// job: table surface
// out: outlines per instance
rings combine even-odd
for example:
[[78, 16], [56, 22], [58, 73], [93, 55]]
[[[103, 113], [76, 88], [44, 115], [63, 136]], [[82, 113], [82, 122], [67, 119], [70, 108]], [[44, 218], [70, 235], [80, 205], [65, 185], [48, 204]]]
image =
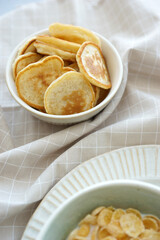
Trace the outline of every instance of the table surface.
[[24, 0], [1, 0], [0, 3], [0, 15], [2, 15], [21, 6], [25, 4], [28, 4], [34, 2], [39, 2], [42, 0], [26, 0], [28, 1]]

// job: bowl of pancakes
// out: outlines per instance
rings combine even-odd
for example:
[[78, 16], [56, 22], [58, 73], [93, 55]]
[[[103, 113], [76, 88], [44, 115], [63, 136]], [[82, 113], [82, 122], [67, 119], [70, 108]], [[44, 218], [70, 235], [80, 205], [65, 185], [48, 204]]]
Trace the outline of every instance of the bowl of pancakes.
[[104, 109], [116, 94], [122, 82], [123, 71], [123, 67], [121, 59], [115, 47], [105, 38], [99, 34], [82, 27], [67, 24], [57, 23], [53, 23], [48, 28], [35, 33], [25, 39], [14, 49], [9, 58], [6, 69], [6, 82], [9, 90], [14, 99], [25, 109], [34, 116], [44, 121], [55, 124], [70, 124], [80, 122], [88, 119], [94, 116]]

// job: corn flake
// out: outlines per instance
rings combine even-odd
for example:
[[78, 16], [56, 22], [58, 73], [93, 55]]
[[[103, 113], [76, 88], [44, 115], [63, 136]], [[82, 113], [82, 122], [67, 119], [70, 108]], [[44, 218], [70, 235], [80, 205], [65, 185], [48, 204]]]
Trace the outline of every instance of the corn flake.
[[101, 206], [93, 210], [91, 214], [95, 216], [99, 214], [104, 208], [105, 210], [105, 207], [103, 206]]
[[158, 225], [155, 219], [147, 217], [144, 217], [143, 219], [143, 223], [145, 227], [145, 229], [152, 229], [156, 231], [158, 231]]
[[128, 208], [127, 210], [126, 208], [126, 213], [133, 213], [138, 217], [141, 219], [142, 219], [141, 213], [137, 210], [132, 208]]
[[83, 218], [79, 224], [80, 225], [84, 223], [87, 223], [92, 225], [96, 225], [97, 223], [97, 217], [93, 215], [89, 214], [87, 215], [86, 216], [84, 219]]
[[121, 209], [116, 209], [118, 210], [115, 210], [112, 216], [112, 219], [110, 220], [115, 221], [119, 221], [122, 215], [123, 216], [125, 213], [125, 211]]
[[103, 227], [99, 229], [98, 234], [98, 239], [101, 240], [109, 236], [110, 236], [110, 235], [106, 227]]
[[154, 219], [157, 223], [158, 225], [159, 230], [160, 228], [160, 219], [159, 221], [158, 217], [151, 215], [146, 215], [145, 218], [150, 218]]
[[107, 229], [110, 234], [111, 235], [117, 238], [124, 238], [126, 235], [122, 228], [121, 229], [120, 223], [115, 221], [111, 221], [107, 226]]
[[113, 212], [110, 210], [106, 208], [102, 210], [98, 216], [97, 221], [98, 225], [103, 227], [104, 226], [105, 226], [110, 223], [112, 216]]
[[120, 220], [120, 224], [124, 232], [131, 237], [135, 237], [135, 238], [139, 236], [139, 234], [141, 234], [144, 230], [145, 229], [143, 223], [135, 214], [131, 213], [126, 213], [125, 215], [121, 216]]
[[82, 224], [78, 230], [77, 235], [83, 237], [87, 237], [90, 231], [90, 225], [88, 224]]

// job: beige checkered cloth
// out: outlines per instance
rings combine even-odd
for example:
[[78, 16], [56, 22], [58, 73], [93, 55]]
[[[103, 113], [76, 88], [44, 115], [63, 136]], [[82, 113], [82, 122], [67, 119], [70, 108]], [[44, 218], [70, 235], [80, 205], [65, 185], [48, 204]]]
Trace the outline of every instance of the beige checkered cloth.
[[[80, 163], [98, 155], [116, 149], [128, 146], [152, 144], [160, 144], [160, 10], [160, 2], [155, 0], [74, 0], [48, 0], [38, 3], [20, 7], [15, 11], [1, 17], [0, 22], [0, 116], [0, 239], [4, 240], [15, 239], [20, 239], [27, 223], [31, 215], [45, 194], [68, 172]], [[7, 88], [5, 81], [5, 68], [9, 55], [15, 46], [29, 34], [47, 27], [54, 22], [59, 22], [73, 24], [82, 26], [102, 34], [112, 42], [120, 53], [124, 67], [124, 76], [121, 88], [110, 104], [97, 116], [85, 122], [70, 126], [56, 126], [41, 121], [33, 117], [13, 100]]]

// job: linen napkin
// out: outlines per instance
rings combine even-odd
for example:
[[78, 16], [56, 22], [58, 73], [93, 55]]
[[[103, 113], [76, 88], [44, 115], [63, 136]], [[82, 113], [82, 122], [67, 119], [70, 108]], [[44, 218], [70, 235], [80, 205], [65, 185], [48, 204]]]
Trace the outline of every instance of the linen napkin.
[[[0, 85], [0, 164], [0, 233], [1, 239], [20, 239], [28, 221], [34, 211], [47, 192], [69, 171], [81, 163], [91, 158], [112, 150], [128, 146], [154, 144], [160, 144], [160, 39], [160, 16], [159, 12], [160, 6], [158, 1], [120, 0], [46, 0], [41, 2], [23, 6], [5, 15], [0, 18]], [[32, 116], [15, 102], [8, 91], [5, 81], [5, 70], [7, 61], [11, 52], [16, 45], [27, 36], [37, 31], [48, 27], [52, 22], [58, 22], [82, 26], [99, 33], [112, 42], [117, 49], [123, 61], [124, 73], [122, 84], [117, 94], [104, 110], [95, 117], [87, 121], [69, 126], [57, 126], [40, 121]]]

